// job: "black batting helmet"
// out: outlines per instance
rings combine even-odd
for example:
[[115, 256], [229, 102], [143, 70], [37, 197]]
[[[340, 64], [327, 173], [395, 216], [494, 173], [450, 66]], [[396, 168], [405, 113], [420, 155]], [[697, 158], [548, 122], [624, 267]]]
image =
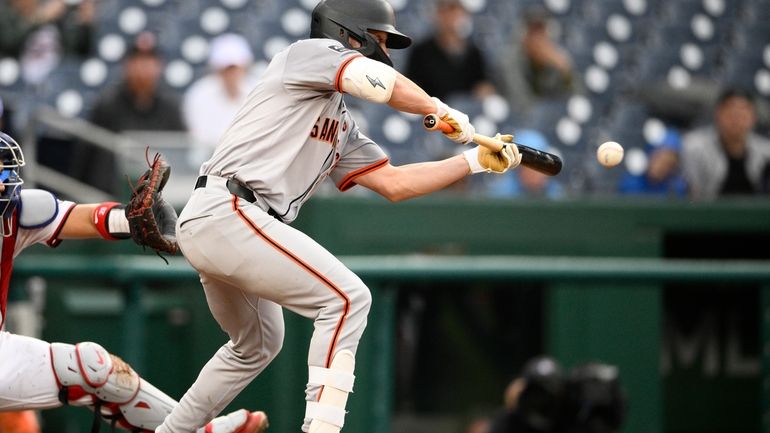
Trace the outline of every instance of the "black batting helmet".
[[391, 5], [385, 0], [323, 0], [313, 9], [312, 16], [310, 38], [330, 38], [338, 41], [348, 48], [352, 48], [347, 39], [352, 37], [363, 45], [357, 50], [368, 57], [385, 63], [392, 66], [392, 61], [380, 47], [377, 40], [368, 32], [372, 30], [383, 31], [389, 35], [386, 44], [387, 48], [400, 49], [408, 47], [412, 42], [410, 38], [397, 30], [395, 26], [395, 14]]

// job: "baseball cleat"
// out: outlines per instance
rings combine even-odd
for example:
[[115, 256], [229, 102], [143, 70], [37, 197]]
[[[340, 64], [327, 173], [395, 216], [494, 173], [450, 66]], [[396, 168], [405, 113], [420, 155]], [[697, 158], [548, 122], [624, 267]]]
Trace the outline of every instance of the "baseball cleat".
[[227, 415], [216, 418], [209, 423], [205, 428], [204, 433], [262, 433], [267, 429], [268, 425], [267, 415], [263, 411], [250, 412], [244, 409], [240, 409]]

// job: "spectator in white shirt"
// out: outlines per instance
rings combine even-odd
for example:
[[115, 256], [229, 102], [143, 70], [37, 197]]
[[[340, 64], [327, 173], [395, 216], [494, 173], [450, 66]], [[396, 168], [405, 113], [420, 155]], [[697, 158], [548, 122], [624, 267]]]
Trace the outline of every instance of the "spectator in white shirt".
[[254, 60], [250, 45], [243, 36], [231, 32], [217, 37], [211, 41], [208, 62], [211, 72], [191, 85], [185, 94], [182, 108], [185, 121], [191, 136], [193, 148], [190, 154], [191, 164], [198, 165], [210, 157], [220, 138], [230, 124], [248, 94], [256, 83], [257, 77], [250, 70]]

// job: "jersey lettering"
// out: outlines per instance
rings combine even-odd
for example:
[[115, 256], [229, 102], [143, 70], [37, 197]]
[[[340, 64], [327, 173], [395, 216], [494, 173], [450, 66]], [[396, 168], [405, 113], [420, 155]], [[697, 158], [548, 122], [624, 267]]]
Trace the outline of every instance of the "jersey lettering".
[[[316, 138], [321, 141], [324, 141], [333, 145], [334, 145], [337, 139], [339, 124], [338, 120], [330, 118], [323, 118], [323, 124], [319, 127], [321, 120], [320, 118], [311, 130], [310, 135], [311, 138]], [[320, 134], [318, 133], [320, 128]]]

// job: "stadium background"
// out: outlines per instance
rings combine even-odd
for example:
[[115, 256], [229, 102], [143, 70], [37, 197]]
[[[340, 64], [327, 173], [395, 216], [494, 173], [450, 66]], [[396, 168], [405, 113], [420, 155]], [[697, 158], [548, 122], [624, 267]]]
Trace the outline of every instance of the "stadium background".
[[[646, 86], [667, 82], [675, 88], [701, 78], [719, 84], [740, 82], [766, 100], [770, 89], [770, 2], [759, 0], [554, 0], [544, 1], [559, 25], [559, 42], [570, 52], [585, 83], [585, 95], [546, 103], [525, 118], [501, 109], [500, 99], [451, 101], [467, 112], [484, 133], [530, 126], [543, 131], [566, 161], [562, 178], [571, 194], [562, 201], [495, 200], [448, 194], [393, 206], [368, 195], [345, 197], [324, 194], [307, 205], [296, 225], [340, 256], [349, 257], [372, 279], [376, 302], [359, 361], [359, 388], [350, 405], [349, 431], [460, 431], [473, 418], [499, 408], [503, 388], [530, 356], [550, 352], [567, 366], [597, 358], [619, 366], [630, 404], [627, 432], [767, 432], [767, 334], [768, 276], [762, 269], [770, 236], [770, 204], [758, 198], [703, 203], [635, 199], [613, 195], [615, 179], [625, 170], [640, 170], [644, 144], [658, 137], [662, 122], [681, 122], [683, 127], [708, 118], [684, 119], [661, 118], [644, 98]], [[50, 341], [96, 340], [133, 363], [146, 378], [177, 398], [224, 338], [209, 315], [195, 277], [180, 259], [167, 268], [161, 261], [138, 260], [133, 244], [66, 243], [54, 254], [40, 247], [21, 257], [15, 283], [20, 307], [30, 304], [24, 289], [46, 287], [43, 337]], [[180, 93], [205, 71], [205, 42], [218, 33], [234, 30], [247, 36], [258, 59], [264, 62], [289, 41], [305, 36], [312, 1], [106, 0], [99, 2], [96, 55], [79, 61], [66, 60], [42, 87], [25, 88], [13, 59], [0, 58], [0, 95], [18, 118], [35, 120], [37, 129], [21, 132], [25, 141], [47, 135], [67, 141], [88, 112], [98, 90], [120, 78], [120, 60], [132, 36], [145, 29], [156, 32], [166, 61], [165, 83]], [[287, 340], [280, 358], [232, 404], [269, 410], [275, 432], [296, 431], [303, 408], [304, 360], [310, 324], [287, 312]], [[435, 136], [423, 132], [418, 121], [377, 106], [359, 105], [357, 116], [370, 136], [387, 147], [396, 163], [435, 157], [450, 150]], [[468, 0], [474, 23], [474, 37], [494, 66], [526, 6], [540, 1]], [[430, 1], [392, 1], [401, 30], [419, 40], [430, 32]], [[78, 432], [90, 427], [90, 416], [72, 408], [44, 413], [45, 432]], [[626, 146], [628, 166], [600, 171], [591, 154], [606, 136]], [[181, 205], [195, 173], [179, 158], [170, 187], [176, 204]], [[489, 278], [474, 271], [485, 254], [504, 258]], [[388, 273], [384, 255], [392, 255], [406, 271]], [[510, 226], [504, 237], [485, 231], [488, 226]], [[403, 66], [406, 53], [393, 53], [396, 66]], [[517, 275], [530, 265], [535, 269], [522, 279]], [[57, 185], [38, 180], [42, 186], [59, 191]], [[456, 274], [441, 270], [456, 265]], [[41, 159], [52, 148], [40, 148]], [[135, 171], [135, 161], [123, 168]], [[25, 179], [37, 180], [34, 170]]]

